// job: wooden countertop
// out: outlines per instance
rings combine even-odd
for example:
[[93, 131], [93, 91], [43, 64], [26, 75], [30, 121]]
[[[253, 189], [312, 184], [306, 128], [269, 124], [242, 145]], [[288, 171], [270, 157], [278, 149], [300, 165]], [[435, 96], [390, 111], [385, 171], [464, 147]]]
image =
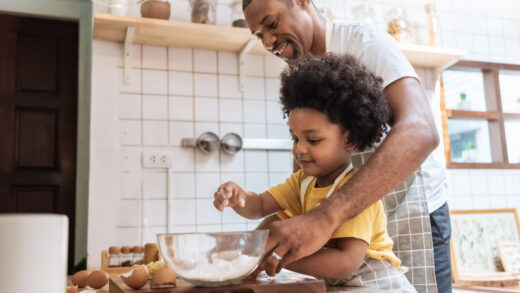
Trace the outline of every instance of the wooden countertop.
[[[342, 287], [328, 286], [326, 292], [343, 293], [387, 293], [392, 291], [386, 290], [376, 289], [370, 288], [348, 287]], [[106, 286], [100, 289], [95, 291], [97, 293], [110, 293], [108, 283]], [[90, 290], [90, 291], [94, 292], [94, 290], [90, 288], [81, 288], [77, 291], [79, 292], [86, 291]], [[68, 276], [68, 286], [71, 286], [72, 284], [70, 280], [72, 276]]]

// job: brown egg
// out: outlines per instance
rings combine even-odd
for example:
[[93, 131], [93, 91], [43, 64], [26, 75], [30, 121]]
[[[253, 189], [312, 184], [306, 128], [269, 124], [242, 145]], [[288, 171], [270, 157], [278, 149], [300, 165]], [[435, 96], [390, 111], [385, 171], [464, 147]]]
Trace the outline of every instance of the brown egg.
[[156, 288], [175, 287], [176, 285], [176, 276], [175, 272], [168, 267], [164, 267], [157, 270], [152, 278], [150, 286], [152, 288]]
[[78, 291], [78, 286], [68, 286], [66, 289], [66, 293], [77, 293]]
[[77, 285], [78, 287], [82, 288], [87, 286], [87, 279], [90, 274], [91, 273], [85, 270], [82, 270], [77, 272], [72, 276], [71, 280], [73, 285]]
[[142, 287], [147, 283], [148, 279], [148, 271], [145, 265], [140, 265], [140, 266], [136, 268], [131, 270], [127, 273], [121, 275], [121, 278], [127, 286], [134, 289], [138, 289]]
[[95, 289], [99, 289], [103, 287], [108, 283], [109, 277], [107, 273], [102, 270], [98, 270], [93, 272], [88, 276], [87, 281], [88, 286], [89, 286]]

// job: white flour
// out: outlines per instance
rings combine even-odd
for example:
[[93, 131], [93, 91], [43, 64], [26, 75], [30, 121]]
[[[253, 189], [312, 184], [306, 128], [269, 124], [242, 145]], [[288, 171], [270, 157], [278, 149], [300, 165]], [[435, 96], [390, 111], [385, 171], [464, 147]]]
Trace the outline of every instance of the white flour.
[[242, 254], [231, 257], [228, 255], [214, 253], [211, 255], [212, 263], [192, 263], [188, 266], [184, 266], [185, 269], [179, 272], [182, 277], [189, 279], [213, 282], [220, 282], [233, 279], [238, 278], [250, 272], [256, 266], [259, 261], [259, 257], [254, 257]]

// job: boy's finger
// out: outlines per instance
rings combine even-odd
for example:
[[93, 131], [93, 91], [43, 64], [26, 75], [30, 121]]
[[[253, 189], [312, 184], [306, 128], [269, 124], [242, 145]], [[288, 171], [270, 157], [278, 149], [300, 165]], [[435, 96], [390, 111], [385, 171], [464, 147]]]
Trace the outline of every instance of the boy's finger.
[[225, 185], [223, 189], [223, 194], [225, 198], [229, 198], [232, 197], [233, 193], [233, 189], [232, 186], [228, 185]]
[[221, 204], [215, 201], [213, 202], [215, 203], [213, 203], [216, 209], [220, 211], [224, 211], [222, 210], [224, 209]]

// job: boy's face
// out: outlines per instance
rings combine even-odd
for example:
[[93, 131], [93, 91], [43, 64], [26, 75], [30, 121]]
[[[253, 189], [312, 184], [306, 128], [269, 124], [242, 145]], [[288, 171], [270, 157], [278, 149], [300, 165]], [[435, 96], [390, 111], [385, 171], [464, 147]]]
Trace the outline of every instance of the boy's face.
[[[253, 34], [261, 39], [265, 48], [277, 56], [287, 61], [296, 59], [302, 55], [308, 53], [312, 47], [313, 25], [308, 9], [309, 9], [308, 1], [278, 0], [253, 0], [244, 11], [246, 21]], [[302, 7], [302, 3], [306, 3]], [[290, 5], [291, 1], [293, 5]]]
[[293, 140], [293, 154], [304, 174], [317, 177], [320, 184], [320, 179], [327, 184], [331, 184], [340, 173], [350, 157], [351, 152], [354, 146], [348, 143], [348, 131], [344, 132], [340, 129], [339, 125], [331, 123], [326, 115], [316, 110], [308, 108], [297, 108], [290, 111], [288, 122], [291, 136]]

